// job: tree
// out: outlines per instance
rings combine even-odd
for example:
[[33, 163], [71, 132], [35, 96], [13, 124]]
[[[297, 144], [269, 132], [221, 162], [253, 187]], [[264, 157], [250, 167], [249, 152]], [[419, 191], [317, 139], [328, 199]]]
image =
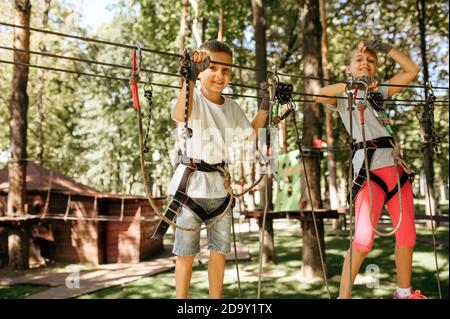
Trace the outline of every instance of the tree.
[[[256, 78], [257, 86], [259, 87], [261, 83], [266, 80], [267, 61], [266, 48], [266, 23], [264, 9], [264, 5], [262, 0], [252, 0], [253, 23], [255, 32], [256, 64]], [[270, 263], [275, 262], [275, 254], [273, 224], [273, 219], [269, 217], [265, 221], [263, 229], [263, 218], [258, 218], [261, 238], [264, 236], [263, 255], [263, 263]], [[261, 203], [263, 207], [268, 206], [268, 211], [273, 210], [273, 176], [268, 174], [261, 184], [260, 191], [262, 200]]]
[[[327, 176], [328, 183], [330, 206], [331, 209], [338, 209], [338, 204], [336, 176], [336, 169], [335, 154], [333, 149], [334, 145], [334, 138], [333, 134], [334, 130], [333, 119], [333, 111], [327, 108], [326, 107], [325, 112], [326, 134], [327, 146], [329, 150], [327, 158], [328, 170], [328, 178]], [[327, 26], [327, 21], [326, 0], [320, 0], [320, 9], [322, 32], [321, 42], [322, 68], [324, 78], [329, 79], [331, 75], [329, 67], [328, 57]]]
[[[25, 215], [26, 186], [27, 134], [27, 121], [28, 101], [27, 88], [29, 67], [22, 65], [15, 65], [13, 74], [12, 91], [9, 107], [10, 115], [10, 146], [12, 154], [12, 161], [8, 162], [9, 184], [7, 211], [7, 215]], [[19, 228], [11, 228], [8, 237], [8, 249], [9, 267], [12, 269], [28, 269], [28, 235], [25, 229]], [[14, 21], [16, 25], [20, 25], [27, 28], [18, 28], [14, 30], [14, 48], [28, 51], [30, 46], [30, 33], [28, 29], [30, 23], [31, 7], [30, 1], [24, 0], [15, 0], [15, 14]], [[28, 64], [30, 59], [29, 53], [26, 52], [14, 51], [14, 62]]]
[[[300, 0], [300, 6], [302, 11], [303, 33], [303, 43], [308, 44], [303, 46], [303, 75], [307, 77], [321, 77], [321, 34], [322, 30], [319, 13], [319, 0]], [[323, 220], [318, 218], [317, 225], [319, 234], [316, 233], [312, 222], [305, 220], [302, 221], [303, 236], [304, 240], [301, 275], [306, 278], [318, 276], [323, 276], [317, 238], [322, 238], [321, 246], [322, 250], [322, 254], [324, 257], [323, 226]], [[320, 158], [316, 156], [309, 156], [305, 158], [306, 170], [301, 176], [301, 188], [300, 211], [312, 209], [311, 205], [315, 208], [321, 207], [320, 181]], [[313, 139], [320, 139], [322, 135], [322, 118], [320, 105], [310, 102], [304, 104], [303, 121], [303, 144], [307, 147], [312, 147]], [[304, 92], [311, 94], [318, 91], [321, 81], [309, 78], [304, 78]], [[312, 197], [312, 202], [311, 204], [308, 195], [308, 191], [306, 183], [305, 174], [308, 175], [310, 189]]]
[[[42, 163], [44, 158], [44, 130], [43, 128], [45, 120], [44, 103], [44, 97], [45, 85], [46, 71], [39, 68], [38, 73], [38, 78], [42, 80], [39, 82], [38, 93], [38, 102], [37, 100], [38, 108], [38, 126], [37, 130], [38, 140], [36, 153], [36, 157], [39, 163]], [[48, 20], [51, 2], [51, 0], [45, 0], [45, 7], [43, 12], [42, 21], [42, 25], [45, 29], [48, 25]], [[39, 43], [39, 48], [42, 52], [46, 52], [47, 50], [45, 42], [46, 38], [46, 34], [42, 34]]]

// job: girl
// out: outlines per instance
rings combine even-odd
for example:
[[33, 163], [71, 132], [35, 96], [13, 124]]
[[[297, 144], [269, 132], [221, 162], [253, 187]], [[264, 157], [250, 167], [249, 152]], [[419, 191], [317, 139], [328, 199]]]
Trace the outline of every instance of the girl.
[[[399, 193], [395, 189], [397, 185], [397, 176], [394, 165], [394, 157], [399, 158], [393, 151], [398, 149], [393, 145], [392, 131], [383, 116], [384, 110], [379, 98], [386, 99], [401, 91], [402, 87], [396, 86], [378, 86], [377, 82], [373, 81], [377, 71], [377, 53], [381, 52], [386, 54], [396, 61], [401, 67], [401, 71], [385, 83], [392, 85], [406, 85], [412, 82], [420, 71], [420, 67], [411, 60], [407, 55], [385, 43], [378, 40], [360, 42], [357, 47], [349, 53], [346, 63], [346, 73], [355, 79], [367, 83], [371, 94], [364, 111], [366, 140], [371, 149], [368, 153], [368, 162], [371, 179], [370, 184], [372, 191], [372, 224], [370, 220], [370, 192], [366, 177], [360, 118], [360, 112], [356, 107], [352, 114], [352, 132], [355, 139], [353, 161], [354, 182], [352, 191], [355, 211], [355, 232], [352, 244], [352, 254], [350, 260], [350, 249], [346, 255], [342, 270], [339, 298], [344, 299], [350, 298], [353, 284], [357, 274], [364, 259], [372, 247], [374, 239], [374, 232], [372, 225], [376, 226], [383, 207], [385, 204], [391, 217], [394, 227], [398, 224], [400, 217]], [[412, 255], [416, 237], [414, 218], [413, 193], [408, 174], [404, 174], [405, 165], [398, 165], [398, 174], [403, 175], [401, 188], [402, 210], [403, 216], [399, 227], [396, 233], [395, 259], [397, 274], [397, 287], [393, 295], [394, 299], [426, 299], [420, 292], [411, 290]], [[324, 97], [315, 97], [315, 102], [331, 104], [330, 109], [338, 111], [346, 129], [350, 132], [348, 100]], [[318, 95], [336, 96], [347, 97], [346, 90], [347, 83], [340, 83], [324, 87], [319, 90]], [[357, 98], [364, 98], [365, 86], [360, 85]], [[349, 265], [351, 259], [351, 275]]]

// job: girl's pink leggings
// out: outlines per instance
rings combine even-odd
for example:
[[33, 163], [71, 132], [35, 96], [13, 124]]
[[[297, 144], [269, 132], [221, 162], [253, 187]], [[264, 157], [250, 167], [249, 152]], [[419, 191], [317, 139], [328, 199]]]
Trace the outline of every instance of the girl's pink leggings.
[[[366, 180], [355, 201], [355, 231], [353, 243], [353, 247], [363, 252], [370, 252], [374, 241], [374, 233], [369, 219], [370, 195], [367, 180]], [[414, 219], [414, 212], [413, 193], [410, 181], [409, 180], [402, 186], [403, 217], [399, 228], [395, 235], [396, 239], [396, 244], [400, 246], [409, 246], [411, 247], [415, 245], [416, 235]], [[376, 183], [371, 180], [371, 185], [373, 197], [372, 218], [374, 227], [376, 227], [384, 205], [385, 197], [385, 193]], [[370, 171], [379, 176], [386, 184], [390, 192], [397, 184], [397, 179], [394, 166], [390, 166]], [[386, 203], [387, 210], [391, 218], [393, 227], [398, 224], [400, 213], [399, 192]], [[400, 176], [403, 171], [403, 167], [397, 166]], [[380, 229], [379, 231], [386, 232], [389, 230]]]

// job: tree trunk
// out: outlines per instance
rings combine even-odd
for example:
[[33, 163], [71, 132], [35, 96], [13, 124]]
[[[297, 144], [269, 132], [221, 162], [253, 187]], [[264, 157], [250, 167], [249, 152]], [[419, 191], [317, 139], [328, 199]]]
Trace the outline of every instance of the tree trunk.
[[[38, 96], [37, 100], [38, 106], [38, 126], [37, 130], [38, 140], [36, 152], [36, 157], [38, 162], [42, 165], [44, 158], [44, 125], [45, 121], [44, 98], [44, 94], [46, 75], [46, 71], [42, 69], [38, 69], [38, 77], [40, 80], [38, 83], [38, 90], [37, 88]], [[51, 0], [45, 0], [45, 6], [42, 19], [42, 25], [45, 30], [48, 24], [48, 19], [51, 2]], [[39, 43], [39, 49], [43, 52], [48, 52], [45, 44], [46, 40], [46, 35], [42, 33]]]
[[207, 17], [203, 17], [202, 20], [202, 32], [201, 39], [202, 37], [202, 42], [205, 42], [206, 40], [206, 35], [208, 23], [208, 19]]
[[192, 31], [194, 38], [196, 42], [197, 47], [198, 47], [202, 44], [202, 40], [200, 30], [199, 21], [198, 16], [199, 18], [199, 11], [198, 4], [197, 0], [190, 0], [191, 5], [194, 12], [192, 27]]
[[[322, 28], [319, 13], [319, 0], [301, 0], [300, 5], [302, 10], [303, 28], [303, 73], [304, 76], [313, 77], [321, 77], [321, 38]], [[307, 157], [305, 160], [306, 171], [301, 176], [301, 191], [300, 210], [306, 209], [310, 210], [312, 204], [314, 208], [321, 208], [320, 179], [320, 157]], [[314, 232], [314, 228], [306, 222], [302, 223], [304, 242], [301, 276], [308, 278], [318, 276], [323, 278], [323, 274], [317, 242], [310, 240], [313, 238], [310, 232]], [[310, 148], [312, 144], [313, 139], [320, 139], [322, 134], [321, 107], [315, 103], [307, 102], [304, 107], [303, 122], [303, 145]], [[318, 91], [320, 84], [320, 80], [304, 79], [304, 92], [312, 94]], [[308, 175], [310, 189], [312, 200], [311, 204], [306, 183], [305, 174]], [[318, 223], [319, 231], [319, 237], [323, 237], [320, 232], [320, 228], [324, 227]], [[321, 245], [324, 257], [324, 245]]]
[[[255, 32], [256, 62], [256, 76], [257, 86], [259, 87], [260, 83], [266, 80], [267, 59], [266, 52], [266, 23], [263, 3], [262, 0], [252, 0], [253, 23]], [[267, 217], [265, 225], [265, 229], [262, 229], [262, 221], [260, 224], [260, 233], [264, 232], [263, 263], [270, 263], [275, 262], [275, 250], [273, 238], [273, 219]], [[272, 196], [273, 198], [272, 181], [273, 176], [270, 175], [267, 180], [265, 178], [261, 185], [260, 190], [262, 195], [260, 200], [264, 208], [267, 200], [268, 202], [268, 210], [273, 210]], [[268, 197], [265, 196], [265, 190], [268, 186]], [[257, 103], [260, 103], [259, 98]], [[257, 93], [259, 95], [259, 89]]]
[[219, 23], [218, 38], [216, 38], [220, 41], [224, 41], [225, 26], [224, 17], [224, 11], [222, 7], [221, 6], [219, 13]]
[[[328, 108], [325, 109], [326, 129], [327, 146], [329, 150], [327, 155], [328, 173], [328, 182], [330, 206], [331, 209], [337, 209], [339, 205], [337, 193], [336, 170], [335, 154], [333, 149], [334, 145], [334, 138], [333, 134], [334, 130], [333, 119], [333, 111]], [[328, 58], [327, 33], [326, 32], [327, 25], [326, 0], [320, 0], [320, 9], [322, 32], [321, 43], [321, 47], [322, 69], [324, 78], [330, 79], [330, 72]]]
[[[433, 149], [432, 138], [431, 121], [435, 121], [430, 116], [430, 109], [428, 105], [424, 103], [423, 120], [421, 122], [425, 140], [427, 142], [423, 145], [424, 167], [427, 187], [425, 194], [426, 198], [425, 209], [426, 214], [431, 215], [435, 215], [436, 211], [436, 205], [434, 187]], [[426, 5], [424, 0], [418, 0], [416, 1], [419, 19], [419, 25], [421, 44], [421, 53], [423, 68], [423, 79], [425, 84], [429, 81], [428, 64], [426, 53], [427, 52], [426, 31], [425, 21]], [[425, 99], [428, 99], [428, 93], [425, 89]], [[429, 201], [431, 204], [431, 212], [430, 210]]]
[[[303, 237], [302, 262], [301, 274], [300, 274], [302, 278], [306, 278], [323, 277], [323, 272], [321, 266], [320, 256], [318, 252], [319, 248], [316, 234], [313, 221], [309, 218], [301, 221], [301, 225]], [[325, 248], [324, 235], [324, 226], [323, 219], [317, 219], [316, 221], [318, 230], [320, 243], [322, 248], [322, 252], [325, 260], [324, 246]]]
[[[27, 142], [27, 121], [28, 99], [27, 91], [28, 73], [29, 69], [28, 66], [15, 65], [13, 73], [12, 90], [9, 107], [10, 115], [10, 144], [12, 155], [12, 161], [8, 162], [9, 184], [9, 188], [7, 204], [7, 214], [12, 215], [25, 215], [26, 187], [26, 162], [27, 154], [26, 150]], [[9, 267], [14, 270], [28, 268], [28, 240], [25, 231], [19, 230], [17, 231], [11, 231], [8, 237], [8, 241]], [[30, 1], [23, 1], [15, 0], [15, 13], [14, 24], [29, 27], [31, 8]], [[14, 47], [20, 49], [28, 51], [30, 42], [30, 34], [28, 29], [18, 28], [14, 30]], [[14, 61], [20, 63], [29, 64], [29, 53], [14, 51]]]
[[263, 252], [262, 263], [265, 264], [271, 263], [275, 263], [276, 259], [275, 257], [274, 238], [273, 219], [267, 216], [264, 230], [262, 223], [262, 218], [258, 218], [258, 224], [260, 231], [260, 243], [262, 243], [262, 235], [264, 231], [264, 239]]
[[181, 12], [180, 23], [179, 44], [179, 53], [182, 55], [185, 48], [185, 41], [188, 30], [188, 26], [187, 21], [188, 14], [189, 0], [181, 0]]
[[25, 227], [23, 228], [14, 226], [9, 229], [8, 240], [8, 268], [12, 270], [25, 270], [29, 268], [29, 229]]
[[[266, 43], [266, 22], [263, 4], [262, 5], [262, 0], [252, 0], [253, 22], [255, 33], [256, 70], [256, 79], [258, 86], [261, 82], [266, 81], [267, 74], [265, 70], [267, 69]], [[258, 104], [260, 101], [258, 98]], [[257, 93], [259, 94], [259, 89]]]

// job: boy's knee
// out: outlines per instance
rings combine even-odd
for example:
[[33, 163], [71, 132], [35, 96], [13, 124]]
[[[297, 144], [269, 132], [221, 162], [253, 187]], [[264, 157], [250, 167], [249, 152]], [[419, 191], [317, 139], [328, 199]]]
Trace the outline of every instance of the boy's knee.
[[188, 265], [192, 264], [196, 255], [194, 254], [195, 255], [181, 256], [177, 256], [177, 262], [183, 265]]

